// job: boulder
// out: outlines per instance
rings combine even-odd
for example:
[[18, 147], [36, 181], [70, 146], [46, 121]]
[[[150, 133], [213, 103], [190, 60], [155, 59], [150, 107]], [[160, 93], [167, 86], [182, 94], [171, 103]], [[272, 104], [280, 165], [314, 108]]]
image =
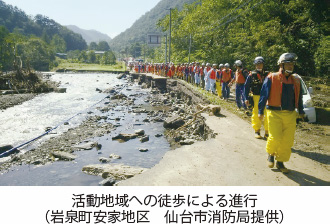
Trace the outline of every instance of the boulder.
[[77, 145], [73, 146], [74, 149], [85, 150], [89, 150], [93, 149], [93, 148], [98, 146], [98, 143], [96, 142], [86, 142], [88, 143], [84, 143]]
[[146, 132], [142, 129], [137, 129], [139, 130], [135, 130], [135, 134], [139, 135], [140, 136], [144, 135], [145, 133]]
[[142, 152], [147, 152], [149, 150], [145, 148], [139, 148], [139, 151]]
[[195, 141], [192, 139], [187, 139], [182, 141], [181, 140], [180, 145], [190, 145], [194, 144]]
[[111, 159], [103, 157], [100, 157], [99, 160], [101, 163], [107, 163], [111, 161]]
[[127, 141], [131, 139], [134, 139], [140, 135], [137, 134], [120, 134], [114, 137], [112, 137], [112, 140], [120, 140]]
[[99, 185], [104, 186], [113, 186], [116, 182], [116, 180], [110, 177], [108, 178], [107, 178], [103, 180], [100, 182], [99, 181]]
[[11, 145], [0, 145], [0, 153], [2, 153], [7, 151], [13, 148], [13, 146]]
[[122, 180], [130, 178], [147, 170], [148, 169], [137, 167], [132, 167], [122, 164], [93, 164], [91, 165], [83, 166], [82, 171], [85, 173], [92, 175], [101, 176], [105, 179], [110, 177], [117, 180]]
[[124, 73], [120, 74], [117, 76], [117, 80], [118, 79], [126, 78], [126, 74]]
[[183, 119], [179, 116], [177, 115], [175, 115], [169, 118], [164, 121], [164, 128], [172, 129], [176, 129], [184, 125], [185, 123]]
[[75, 159], [77, 156], [68, 152], [60, 151], [54, 151], [50, 153], [52, 154], [51, 155], [60, 160], [70, 161]]
[[111, 154], [110, 153], [109, 158], [116, 159], [121, 159], [121, 156], [115, 154]]
[[145, 142], [149, 141], [149, 136], [143, 136], [140, 140], [142, 143]]

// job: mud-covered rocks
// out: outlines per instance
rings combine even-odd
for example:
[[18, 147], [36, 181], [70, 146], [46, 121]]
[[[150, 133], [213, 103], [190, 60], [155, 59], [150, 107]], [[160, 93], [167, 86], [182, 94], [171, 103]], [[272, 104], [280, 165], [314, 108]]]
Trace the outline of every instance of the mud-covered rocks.
[[93, 148], [98, 146], [98, 143], [96, 142], [86, 142], [88, 143], [84, 143], [77, 145], [73, 146], [74, 149], [81, 150], [89, 150], [93, 149]]
[[101, 163], [108, 163], [112, 160], [110, 158], [102, 157], [100, 157], [99, 160]]
[[110, 154], [109, 157], [109, 158], [114, 159], [121, 159], [121, 156], [119, 155], [114, 154]]
[[108, 178], [107, 178], [103, 180], [100, 182], [99, 181], [99, 185], [104, 186], [113, 186], [116, 182], [116, 180], [114, 178], [110, 177]]
[[71, 161], [75, 159], [76, 159], [77, 156], [71, 153], [63, 151], [52, 151], [51, 154], [54, 157], [60, 159], [58, 160]]
[[110, 177], [115, 179], [118, 180], [122, 180], [130, 178], [147, 170], [148, 169], [137, 167], [133, 167], [122, 164], [91, 164], [93, 165], [88, 165], [83, 167], [82, 170], [84, 173], [91, 175], [101, 176], [105, 179]]
[[117, 78], [118, 79], [126, 78], [126, 74], [124, 73], [122, 73], [118, 75]]
[[137, 134], [118, 134], [117, 136], [113, 137], [112, 136], [112, 140], [116, 140], [129, 141], [129, 140], [137, 138], [139, 135]]
[[176, 115], [173, 116], [169, 118], [164, 121], [164, 128], [172, 129], [176, 129], [184, 125], [185, 123], [185, 122], [180, 116]]

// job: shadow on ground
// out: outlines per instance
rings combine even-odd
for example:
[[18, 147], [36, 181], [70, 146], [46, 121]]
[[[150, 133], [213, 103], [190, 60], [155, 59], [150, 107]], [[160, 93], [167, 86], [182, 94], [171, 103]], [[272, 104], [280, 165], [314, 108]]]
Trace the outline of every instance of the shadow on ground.
[[308, 152], [297, 149], [292, 148], [292, 152], [304, 157], [308, 158], [321, 163], [326, 165], [330, 165], [330, 156], [328, 155], [323, 154], [315, 152]]
[[[288, 174], [283, 174], [287, 177], [297, 183], [301, 186], [330, 186], [330, 182], [317, 178], [313, 176], [308, 175], [304, 173], [298, 172], [300, 171], [292, 170], [290, 169]], [[273, 169], [274, 172], [281, 172], [277, 169]]]

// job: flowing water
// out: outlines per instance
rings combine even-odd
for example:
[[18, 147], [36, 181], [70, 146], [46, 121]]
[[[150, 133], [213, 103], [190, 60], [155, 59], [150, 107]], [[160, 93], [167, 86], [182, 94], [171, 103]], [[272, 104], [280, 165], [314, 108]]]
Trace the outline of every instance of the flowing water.
[[[155, 138], [155, 134], [160, 134], [164, 131], [162, 123], [149, 123], [141, 122], [148, 116], [145, 114], [139, 114], [129, 113], [131, 108], [119, 106], [113, 110], [103, 114], [96, 109], [96, 103], [103, 99], [108, 94], [100, 93], [95, 88], [103, 90], [117, 85], [127, 85], [127, 81], [123, 80], [118, 80], [114, 74], [53, 74], [50, 79], [61, 83], [61, 88], [67, 88], [67, 93], [54, 93], [42, 94], [29, 101], [0, 112], [0, 130], [6, 130], [1, 132], [0, 141], [0, 145], [9, 144], [16, 146], [31, 139], [45, 132], [45, 127], [53, 127], [59, 124], [78, 113], [83, 112], [69, 121], [69, 125], [61, 125], [56, 130], [57, 135], [77, 126], [88, 116], [98, 115], [109, 116], [105, 122], [110, 122], [121, 125], [109, 134], [102, 137], [97, 137], [88, 140], [96, 141], [103, 146], [100, 151], [94, 150], [74, 152], [79, 157], [71, 162], [57, 162], [43, 166], [27, 165], [12, 168], [9, 172], [5, 173], [0, 176], [0, 185], [97, 185], [102, 178], [84, 174], [81, 170], [83, 166], [90, 164], [99, 164], [99, 157], [107, 157], [113, 153], [120, 155], [122, 159], [113, 161], [110, 163], [121, 163], [132, 166], [137, 166], [149, 168], [157, 164], [166, 151], [170, 148], [169, 144], [164, 137]], [[149, 142], [141, 143], [137, 138], [124, 143], [110, 140], [112, 137], [120, 133], [133, 133], [137, 129], [144, 129], [146, 133], [150, 138]], [[144, 105], [148, 106], [144, 100], [150, 94], [150, 90], [144, 90], [134, 83], [132, 87], [122, 89], [122, 93], [128, 95], [138, 94], [134, 104]], [[40, 144], [56, 134], [45, 136], [26, 148], [27, 150]], [[148, 152], [143, 153], [138, 150], [140, 148], [149, 148]], [[113, 120], [118, 117], [122, 118], [119, 122]], [[88, 115], [89, 110], [93, 112], [93, 115]]]

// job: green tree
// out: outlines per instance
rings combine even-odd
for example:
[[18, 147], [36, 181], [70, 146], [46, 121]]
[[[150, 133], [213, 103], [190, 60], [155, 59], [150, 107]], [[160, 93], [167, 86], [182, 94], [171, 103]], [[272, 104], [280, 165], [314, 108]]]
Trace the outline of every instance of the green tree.
[[102, 51], [109, 51], [110, 49], [109, 44], [105, 41], [100, 41], [98, 45], [97, 50]]
[[62, 38], [57, 34], [55, 34], [52, 39], [51, 41], [51, 45], [55, 51], [56, 53], [65, 52], [66, 52], [66, 43], [63, 38]]
[[91, 42], [89, 45], [88, 49], [90, 50], [94, 50], [94, 51], [98, 49], [98, 46], [96, 42]]

